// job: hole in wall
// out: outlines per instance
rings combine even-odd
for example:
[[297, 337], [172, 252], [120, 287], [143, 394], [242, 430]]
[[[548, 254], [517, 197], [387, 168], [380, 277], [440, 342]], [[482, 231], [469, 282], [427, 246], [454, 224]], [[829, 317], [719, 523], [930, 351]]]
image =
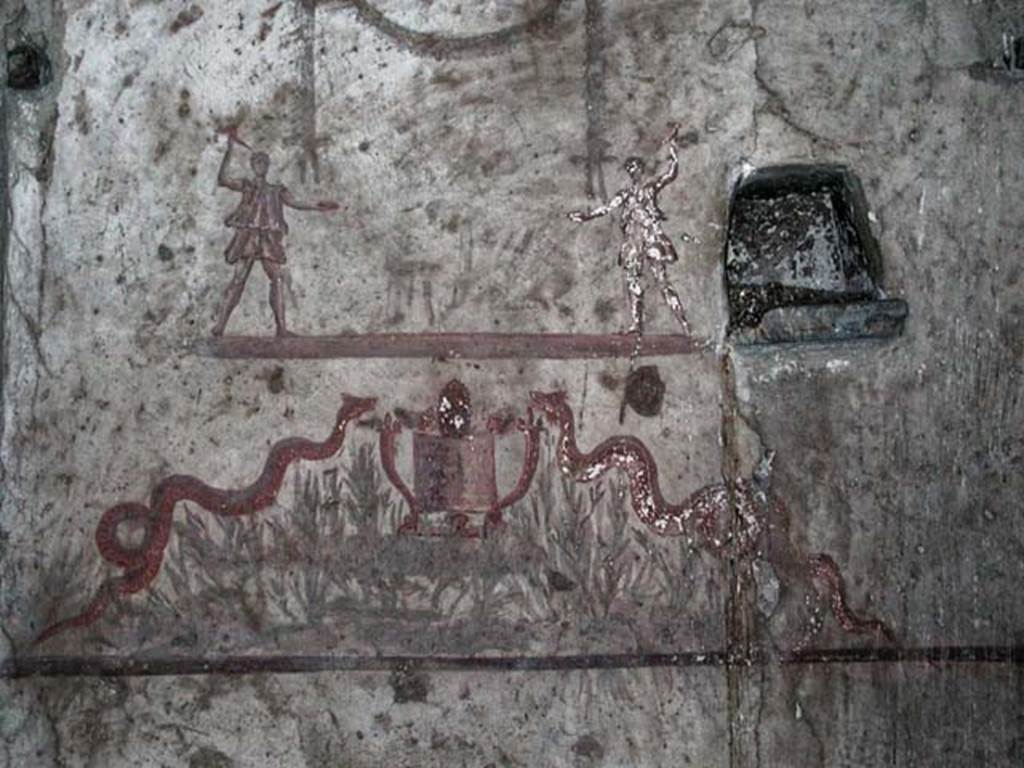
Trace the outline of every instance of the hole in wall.
[[729, 336], [741, 344], [800, 342], [826, 342], [864, 338], [890, 338], [901, 333], [908, 309], [902, 299], [885, 299], [881, 290], [882, 266], [879, 248], [869, 225], [869, 210], [861, 183], [848, 168], [836, 165], [784, 165], [759, 169], [745, 176], [734, 189], [731, 201], [725, 259], [725, 278], [729, 309]]
[[1018, 36], [1007, 32], [1002, 35], [1002, 61], [1003, 65], [1007, 71], [1017, 74], [1024, 74], [1024, 36]]
[[7, 51], [7, 87], [17, 90], [32, 90], [40, 88], [49, 83], [52, 77], [52, 68], [49, 58], [43, 49], [31, 44], [20, 44]]
[[881, 266], [878, 248], [868, 225], [867, 206], [859, 180], [846, 168], [839, 166], [794, 165], [762, 168], [744, 178], [734, 192], [729, 221], [726, 258], [726, 278], [731, 329], [756, 327], [768, 311], [783, 306], [865, 301], [877, 297]]

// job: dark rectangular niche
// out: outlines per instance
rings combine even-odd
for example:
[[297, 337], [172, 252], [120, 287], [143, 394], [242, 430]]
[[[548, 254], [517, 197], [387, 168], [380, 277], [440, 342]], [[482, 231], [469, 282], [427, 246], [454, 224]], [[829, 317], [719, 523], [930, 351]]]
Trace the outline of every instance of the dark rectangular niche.
[[759, 169], [745, 177], [734, 189], [729, 218], [725, 274], [729, 306], [730, 336], [736, 343], [753, 344], [796, 342], [826, 342], [864, 338], [887, 338], [900, 334], [908, 310], [904, 301], [884, 299], [881, 289], [882, 265], [878, 246], [870, 230], [863, 190], [855, 175], [843, 166], [789, 165]]
[[1024, 37], [1010, 32], [1005, 32], [1002, 37], [1002, 43], [999, 55], [993, 60], [987, 60], [974, 63], [968, 67], [968, 73], [973, 79], [988, 83], [1004, 85], [1010, 87], [1019, 87], [1024, 85]]
[[1024, 36], [1018, 36], [1007, 33], [1003, 34], [1003, 46], [1002, 61], [1006, 70], [1012, 73], [1019, 74], [1024, 74]]

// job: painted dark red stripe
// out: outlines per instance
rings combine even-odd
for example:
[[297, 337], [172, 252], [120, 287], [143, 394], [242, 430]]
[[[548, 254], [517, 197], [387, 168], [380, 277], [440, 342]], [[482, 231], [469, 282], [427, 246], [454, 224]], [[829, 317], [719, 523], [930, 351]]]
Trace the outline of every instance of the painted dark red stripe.
[[94, 676], [150, 676], [228, 674], [294, 674], [345, 671], [388, 671], [407, 667], [440, 672], [477, 671], [550, 671], [676, 667], [747, 667], [757, 665], [825, 665], [921, 663], [937, 668], [947, 664], [1024, 664], [1024, 646], [935, 646], [931, 647], [892, 647], [809, 650], [777, 657], [733, 658], [723, 651], [664, 654], [626, 654], [492, 657], [338, 656], [259, 655], [198, 658], [147, 658], [104, 656], [74, 657], [40, 656], [13, 657], [0, 662], [0, 678]]
[[[479, 333], [376, 333], [279, 337], [229, 336], [200, 341], [192, 349], [199, 354], [220, 358], [305, 359], [368, 358], [514, 359], [571, 359], [628, 358], [634, 351], [635, 337], [623, 334], [555, 334]], [[661, 356], [691, 354], [700, 351], [701, 345], [692, 338], [684, 334], [647, 335], [641, 338], [638, 355], [643, 356]]]

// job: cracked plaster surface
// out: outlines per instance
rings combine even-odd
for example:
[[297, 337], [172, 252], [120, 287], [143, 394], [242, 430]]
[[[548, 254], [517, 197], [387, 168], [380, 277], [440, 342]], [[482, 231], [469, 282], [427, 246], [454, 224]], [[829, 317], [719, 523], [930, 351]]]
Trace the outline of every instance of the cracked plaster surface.
[[[306, 330], [617, 330], [620, 290], [611, 225], [577, 230], [556, 215], [620, 184], [622, 158], [637, 151], [654, 158], [667, 120], [681, 118], [701, 136], [685, 153], [669, 224], [697, 235], [678, 272], [684, 301], [701, 331], [714, 336], [725, 323], [720, 267], [730, 179], [744, 167], [795, 161], [845, 163], [864, 181], [885, 263], [885, 287], [912, 306], [906, 336], [895, 345], [776, 350], [737, 358], [732, 401], [713, 361], [674, 361], [662, 420], [629, 424], [666, 457], [685, 444], [688, 466], [666, 482], [674, 496], [734, 460], [748, 469], [766, 444], [780, 453], [776, 481], [798, 509], [787, 535], [810, 548], [834, 549], [856, 579], [851, 586], [916, 644], [1015, 642], [1024, 618], [1013, 596], [1021, 575], [1021, 335], [1020, 88], [971, 77], [1012, 19], [1006, 3], [778, 1], [483, 3], [458, 15], [454, 3], [196, 3], [202, 14], [149, 2], [45, 3], [5, 16], [6, 33], [45, 37], [59, 75], [45, 93], [4, 95], [8, 202], [4, 268], [3, 509], [0, 520], [3, 656], [21, 650], [38, 626], [39, 590], [60, 542], [90, 540], [94, 521], [112, 496], [142, 497], [153, 480], [177, 470], [230, 480], [250, 471], [276, 436], [314, 431], [332, 413], [338, 392], [398, 379], [387, 407], [422, 402], [437, 381], [459, 374], [489, 406], [562, 381], [592, 394], [580, 411], [588, 444], [617, 429], [618, 397], [593, 383], [626, 372], [612, 363], [498, 365], [481, 372], [468, 363], [286, 365], [275, 393], [267, 364], [241, 361], [217, 367], [182, 350], [207, 333], [226, 267], [220, 262], [229, 199], [213, 190], [220, 124], [240, 121], [248, 137], [271, 150], [276, 175], [310, 195], [337, 196], [348, 208], [335, 222], [292, 217], [290, 309]], [[783, 765], [797, 756], [807, 765], [1015, 765], [1021, 758], [1019, 675], [1007, 668], [866, 667], [429, 674], [424, 701], [396, 702], [387, 674], [4, 681], [0, 731], [7, 765], [509, 765]], [[233, 323], [268, 330], [263, 286], [252, 285]], [[719, 414], [731, 401], [738, 411], [724, 450]], [[80, 578], [95, 581], [102, 566], [90, 553]]]

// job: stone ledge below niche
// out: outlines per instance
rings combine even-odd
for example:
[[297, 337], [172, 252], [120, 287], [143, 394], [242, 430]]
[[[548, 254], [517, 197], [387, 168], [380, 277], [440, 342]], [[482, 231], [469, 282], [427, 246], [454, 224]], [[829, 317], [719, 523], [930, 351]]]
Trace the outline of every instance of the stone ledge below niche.
[[828, 343], [866, 339], [889, 339], [901, 335], [908, 312], [908, 304], [901, 299], [881, 299], [850, 303], [790, 306], [774, 308], [765, 313], [756, 327], [736, 329], [729, 337], [736, 345], [759, 345], [793, 343]]

